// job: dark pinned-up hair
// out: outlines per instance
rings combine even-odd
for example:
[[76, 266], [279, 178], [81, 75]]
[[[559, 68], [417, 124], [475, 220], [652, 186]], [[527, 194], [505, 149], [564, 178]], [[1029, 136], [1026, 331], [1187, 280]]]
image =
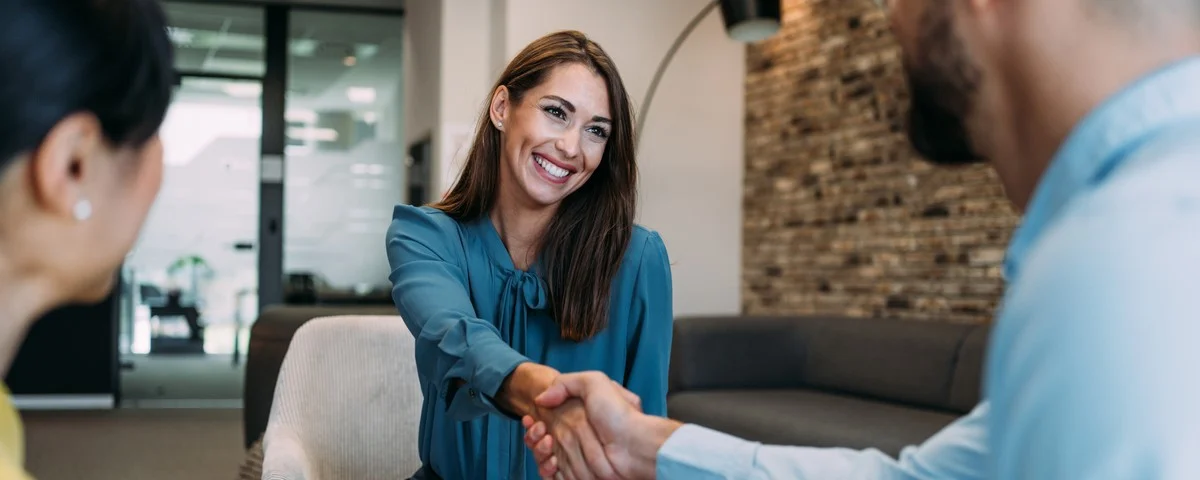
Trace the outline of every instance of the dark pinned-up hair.
[[113, 146], [141, 147], [158, 132], [170, 103], [175, 83], [172, 46], [168, 37], [164, 13], [157, 0], [1, 0], [0, 5], [0, 171], [18, 155], [36, 148], [53, 127], [64, 118], [77, 112], [89, 112], [97, 117], [106, 138]]

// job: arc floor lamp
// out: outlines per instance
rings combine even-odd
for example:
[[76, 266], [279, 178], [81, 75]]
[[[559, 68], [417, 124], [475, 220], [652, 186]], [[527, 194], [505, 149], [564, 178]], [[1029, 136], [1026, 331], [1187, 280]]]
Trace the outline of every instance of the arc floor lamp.
[[750, 43], [764, 40], [778, 31], [781, 21], [781, 11], [780, 0], [713, 0], [702, 8], [677, 37], [660, 63], [653, 77], [637, 118], [636, 141], [640, 144], [649, 109], [655, 93], [662, 77], [677, 51], [703, 19], [719, 5], [727, 34], [732, 38], [741, 42]]

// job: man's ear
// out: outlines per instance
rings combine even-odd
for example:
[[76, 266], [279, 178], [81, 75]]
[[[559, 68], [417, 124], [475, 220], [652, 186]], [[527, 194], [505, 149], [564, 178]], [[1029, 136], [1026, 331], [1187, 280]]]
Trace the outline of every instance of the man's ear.
[[507, 118], [507, 114], [510, 106], [509, 99], [509, 91], [506, 86], [501, 85], [495, 90], [491, 99], [489, 110], [489, 116], [494, 126], [498, 129], [503, 130], [503, 125]]
[[65, 118], [53, 127], [30, 157], [30, 171], [36, 203], [41, 207], [65, 216], [72, 216], [74, 207], [85, 197], [84, 180], [91, 172], [91, 162], [103, 148], [103, 137], [98, 119], [90, 113], [76, 113]]

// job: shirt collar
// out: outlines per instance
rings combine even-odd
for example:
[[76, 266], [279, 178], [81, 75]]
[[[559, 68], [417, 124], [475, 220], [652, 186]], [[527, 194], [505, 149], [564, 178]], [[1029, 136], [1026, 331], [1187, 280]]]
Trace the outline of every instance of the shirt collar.
[[1020, 225], [1013, 234], [1004, 264], [1004, 277], [1011, 282], [1016, 278], [1025, 255], [1046, 228], [1072, 198], [1100, 183], [1128, 157], [1129, 150], [1146, 137], [1182, 120], [1200, 118], [1200, 57], [1190, 57], [1153, 72], [1130, 85], [1093, 109], [1073, 130], [1056, 154], [1036, 188]]

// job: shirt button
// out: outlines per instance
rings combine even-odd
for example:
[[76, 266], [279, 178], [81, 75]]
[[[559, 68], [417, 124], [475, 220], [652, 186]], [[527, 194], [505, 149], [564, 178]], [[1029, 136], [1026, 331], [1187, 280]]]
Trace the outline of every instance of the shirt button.
[[476, 393], [474, 389], [470, 389], [468, 390], [470, 398], [474, 398], [476, 397]]

